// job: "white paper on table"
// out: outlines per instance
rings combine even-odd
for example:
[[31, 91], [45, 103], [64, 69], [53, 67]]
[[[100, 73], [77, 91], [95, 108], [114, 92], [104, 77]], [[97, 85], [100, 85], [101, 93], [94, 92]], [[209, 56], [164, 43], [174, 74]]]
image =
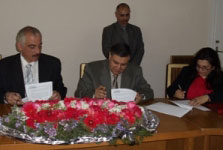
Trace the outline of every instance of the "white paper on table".
[[147, 109], [155, 111], [169, 115], [178, 117], [182, 117], [183, 116], [191, 110], [189, 109], [183, 108], [176, 106], [160, 102], [156, 103], [146, 106]]
[[115, 100], [125, 102], [134, 101], [137, 93], [133, 90], [124, 88], [121, 88], [117, 89], [111, 89], [111, 95], [113, 100]]
[[197, 106], [191, 106], [189, 103], [190, 100], [171, 100], [171, 102], [172, 102], [180, 107], [190, 109], [194, 108], [204, 111], [210, 111], [210, 109], [208, 109], [208, 108], [201, 105]]
[[51, 97], [53, 92], [52, 83], [50, 80], [49, 82], [45, 82], [34, 84], [25, 85], [26, 92], [28, 100], [34, 101], [37, 100], [47, 100]]

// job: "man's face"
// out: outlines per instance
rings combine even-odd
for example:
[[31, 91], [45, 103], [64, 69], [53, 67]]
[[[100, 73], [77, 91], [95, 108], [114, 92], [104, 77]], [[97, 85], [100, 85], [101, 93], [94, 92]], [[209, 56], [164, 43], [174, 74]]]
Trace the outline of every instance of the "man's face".
[[130, 9], [127, 7], [120, 7], [116, 12], [115, 14], [117, 19], [117, 20], [121, 26], [126, 26], [127, 25], [130, 18]]
[[41, 53], [42, 45], [42, 39], [40, 35], [34, 35], [30, 33], [27, 33], [25, 36], [25, 42], [24, 44], [20, 42], [17, 43], [17, 47], [19, 51], [26, 60], [26, 61], [30, 63], [30, 62], [34, 62], [38, 60]]
[[130, 56], [125, 57], [121, 57], [117, 55], [113, 54], [112, 56], [110, 53], [109, 58], [109, 67], [111, 71], [114, 75], [118, 75], [122, 73], [126, 68], [130, 59]]

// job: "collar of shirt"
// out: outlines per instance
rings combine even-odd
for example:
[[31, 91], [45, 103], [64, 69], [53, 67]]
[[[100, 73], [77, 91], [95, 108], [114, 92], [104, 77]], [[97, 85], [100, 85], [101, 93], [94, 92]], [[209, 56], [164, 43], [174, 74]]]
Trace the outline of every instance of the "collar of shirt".
[[123, 30], [126, 30], [128, 26], [128, 24], [125, 26], [120, 25], [120, 24], [121, 23], [117, 22], [119, 28]]
[[33, 77], [34, 78], [33, 83], [39, 83], [39, 72], [38, 65], [38, 61], [34, 62], [28, 63], [22, 55], [20, 54], [22, 69], [23, 73], [23, 77], [25, 78], [26, 66], [27, 64], [31, 64], [32, 65], [32, 69]]

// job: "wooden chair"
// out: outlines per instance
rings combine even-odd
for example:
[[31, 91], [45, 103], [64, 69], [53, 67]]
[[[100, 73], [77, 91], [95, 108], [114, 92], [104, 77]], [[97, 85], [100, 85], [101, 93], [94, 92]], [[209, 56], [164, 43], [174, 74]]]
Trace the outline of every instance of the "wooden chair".
[[2, 59], [2, 55], [0, 53], [0, 59]]
[[192, 61], [194, 57], [193, 55], [174, 55], [170, 56], [170, 63], [173, 64], [190, 64]]
[[86, 64], [87, 63], [81, 63], [80, 66], [80, 78], [82, 78], [83, 77]]
[[[177, 77], [181, 71], [181, 70], [184, 66], [188, 66], [190, 64], [169, 64], [167, 65], [166, 80], [166, 88], [170, 86], [172, 83]], [[167, 93], [166, 94], [166, 98], [168, 98]]]

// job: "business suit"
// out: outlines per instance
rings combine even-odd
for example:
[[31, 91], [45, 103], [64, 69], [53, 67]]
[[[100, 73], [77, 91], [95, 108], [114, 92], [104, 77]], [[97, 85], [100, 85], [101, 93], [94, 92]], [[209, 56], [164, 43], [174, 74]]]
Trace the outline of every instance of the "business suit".
[[[100, 60], [102, 61], [97, 61], [89, 63], [86, 65], [85, 72], [82, 79], [79, 80], [78, 86], [76, 91], [75, 94], [76, 97], [93, 97], [96, 88], [98, 88], [100, 84], [101, 85], [106, 87], [107, 97], [107, 98], [111, 98], [111, 79], [109, 65], [109, 61], [107, 60]], [[150, 86], [143, 77], [141, 67], [138, 66], [133, 64], [128, 64], [127, 68], [126, 68], [122, 74], [121, 83], [121, 88], [127, 88], [132, 89], [136, 91], [140, 94], [144, 94], [147, 100], [153, 98], [153, 91]]]
[[144, 54], [144, 45], [140, 28], [134, 25], [130, 24], [127, 25], [125, 30], [127, 31], [128, 38], [128, 42], [125, 42], [125, 41], [124, 37], [123, 39], [122, 28], [118, 22], [117, 22], [108, 26], [103, 29], [102, 42], [102, 47], [103, 53], [106, 58], [108, 58], [109, 54], [109, 52], [112, 46], [118, 43], [125, 43], [130, 46], [131, 56], [132, 56], [130, 62], [135, 64], [140, 65], [141, 62]]
[[[6, 92], [16, 92], [20, 94], [22, 98], [25, 97], [25, 89], [23, 75], [22, 66], [20, 56], [20, 54], [15, 54], [17, 55], [10, 56], [0, 60], [0, 103], [3, 103], [4, 96]], [[60, 93], [62, 100], [66, 95], [67, 89], [64, 85], [62, 81], [61, 70], [61, 65], [60, 60], [52, 56], [47, 55], [45, 54], [41, 54], [38, 61], [39, 63], [39, 83], [43, 82], [52, 81], [53, 83], [53, 90], [55, 90]]]
[[[193, 82], [196, 77], [191, 77], [192, 69], [190, 66], [187, 66], [183, 68], [181, 72], [178, 76], [176, 80], [167, 88], [167, 93], [170, 98], [174, 98], [173, 97], [177, 89], [179, 89], [179, 84], [182, 89], [182, 90], [186, 92], [185, 95], [186, 95], [188, 90], [190, 86]], [[209, 98], [210, 96], [211, 102], [222, 101], [223, 101], [223, 74], [222, 71], [218, 82], [215, 87], [212, 87], [213, 93], [212, 91], [209, 95], [208, 93]]]

